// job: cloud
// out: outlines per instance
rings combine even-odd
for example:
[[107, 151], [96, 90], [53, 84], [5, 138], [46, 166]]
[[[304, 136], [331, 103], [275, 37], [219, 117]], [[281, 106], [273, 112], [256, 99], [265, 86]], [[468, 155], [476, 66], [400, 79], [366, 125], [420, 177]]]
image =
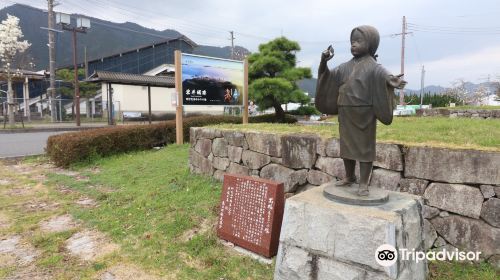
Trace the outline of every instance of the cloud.
[[[483, 82], [482, 78], [490, 74], [492, 79], [500, 75], [500, 45], [480, 49], [473, 52], [447, 56], [439, 59], [424, 62], [426, 72], [425, 77], [425, 85], [435, 84], [434, 85], [450, 86], [450, 83], [460, 78], [473, 82]], [[410, 81], [409, 88], [420, 88], [420, 73], [421, 65], [413, 63], [407, 66], [408, 72], [407, 77], [412, 77]]]

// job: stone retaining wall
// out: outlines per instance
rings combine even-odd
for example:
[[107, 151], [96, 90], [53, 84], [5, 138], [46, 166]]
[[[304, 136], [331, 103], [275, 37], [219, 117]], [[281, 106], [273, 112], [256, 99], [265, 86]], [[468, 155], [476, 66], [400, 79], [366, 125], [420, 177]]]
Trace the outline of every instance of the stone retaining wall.
[[457, 109], [437, 108], [432, 109], [416, 109], [416, 116], [433, 116], [452, 117], [450, 118], [459, 117], [473, 118], [494, 119], [500, 119], [500, 110], [474, 109]]
[[[370, 185], [394, 191], [406, 192], [424, 197], [425, 204], [423, 208], [425, 244], [425, 249], [437, 248], [458, 249], [466, 251], [482, 251], [482, 259], [487, 259], [499, 268], [500, 258], [500, 152], [493, 152], [422, 147], [409, 147], [393, 144], [378, 143], [376, 161]], [[284, 182], [287, 197], [330, 181], [343, 178], [345, 174], [343, 162], [339, 157], [339, 140], [334, 138], [322, 139], [315, 135], [304, 134], [282, 135], [266, 133], [217, 130], [209, 128], [191, 128], [190, 135], [191, 148], [189, 162], [191, 172], [209, 175], [219, 180], [223, 180], [223, 173], [229, 173], [254, 176]]]

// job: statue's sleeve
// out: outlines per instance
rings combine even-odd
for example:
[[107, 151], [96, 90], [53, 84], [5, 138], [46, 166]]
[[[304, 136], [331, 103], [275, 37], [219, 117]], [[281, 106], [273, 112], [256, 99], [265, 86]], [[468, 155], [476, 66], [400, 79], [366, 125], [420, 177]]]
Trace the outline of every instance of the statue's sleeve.
[[337, 102], [339, 94], [338, 77], [339, 69], [338, 67], [330, 71], [326, 65], [323, 67], [319, 67], [317, 85], [316, 89], [315, 104], [316, 107], [321, 113], [334, 115], [338, 113], [338, 104]]
[[391, 75], [386, 69], [379, 65], [375, 66], [375, 70], [372, 83], [373, 83], [374, 94], [373, 95], [373, 108], [376, 118], [381, 122], [386, 125], [391, 124], [393, 119], [394, 101], [394, 88], [387, 84], [387, 77]]

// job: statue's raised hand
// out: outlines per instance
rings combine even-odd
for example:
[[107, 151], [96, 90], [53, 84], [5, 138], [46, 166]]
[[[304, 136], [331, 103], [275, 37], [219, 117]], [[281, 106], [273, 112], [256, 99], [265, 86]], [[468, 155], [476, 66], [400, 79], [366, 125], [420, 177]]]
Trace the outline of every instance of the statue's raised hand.
[[322, 52], [321, 59], [323, 61], [329, 61], [332, 57], [333, 59], [334, 54], [334, 50], [331, 44], [326, 50]]

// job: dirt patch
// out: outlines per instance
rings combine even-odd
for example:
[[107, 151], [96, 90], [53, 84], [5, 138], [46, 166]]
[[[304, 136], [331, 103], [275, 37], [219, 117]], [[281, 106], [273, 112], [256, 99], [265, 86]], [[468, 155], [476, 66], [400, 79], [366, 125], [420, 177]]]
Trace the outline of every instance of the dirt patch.
[[71, 176], [69, 177], [74, 177], [80, 174], [79, 172], [73, 171], [68, 170], [60, 168], [52, 168], [51, 171], [56, 174], [60, 175]]
[[63, 194], [70, 194], [75, 192], [75, 191], [68, 187], [63, 185], [58, 185], [56, 188], [57, 191]]
[[119, 249], [118, 245], [112, 243], [107, 239], [105, 235], [97, 231], [86, 230], [86, 231], [76, 233], [70, 238], [66, 242], [66, 248], [71, 254], [80, 258], [87, 261], [91, 261], [95, 260], [112, 252]]
[[97, 204], [93, 199], [85, 197], [83, 197], [76, 201], [76, 205], [77, 204], [84, 207], [95, 207]]
[[87, 169], [87, 171], [93, 174], [97, 174], [101, 172], [101, 169], [98, 167], [94, 167]]
[[188, 266], [197, 270], [203, 270], [207, 268], [207, 266], [199, 260], [192, 257], [188, 254], [184, 252], [181, 252], [178, 254], [181, 260]]
[[4, 229], [10, 227], [11, 223], [10, 224], [10, 219], [4, 214], [0, 212], [0, 229]]
[[23, 266], [27, 265], [33, 262], [39, 254], [30, 244], [25, 243], [21, 243], [21, 235], [14, 235], [16, 236], [11, 236], [0, 240], [0, 254], [9, 255], [15, 257], [16, 261], [15, 260], [16, 265]]
[[207, 219], [204, 219], [199, 225], [183, 233], [179, 238], [181, 242], [187, 242], [191, 240], [194, 236], [198, 234], [202, 234], [207, 232], [213, 228], [215, 227], [215, 223]]
[[0, 186], [4, 186], [12, 184], [13, 183], [9, 180], [5, 179], [0, 179]]
[[24, 186], [22, 187], [15, 187], [10, 189], [5, 192], [8, 195], [19, 196], [23, 196], [28, 195], [32, 193], [32, 188], [30, 187]]
[[33, 265], [29, 265], [31, 266], [21, 268], [13, 272], [13, 274], [7, 277], [6, 280], [50, 280], [55, 278], [48, 271], [44, 271], [37, 267]]
[[30, 212], [47, 211], [55, 210], [59, 208], [60, 204], [55, 202], [51, 202], [43, 200], [44, 201], [33, 201], [27, 202], [22, 205], [22, 209], [26, 212]]
[[40, 193], [47, 193], [48, 191], [46, 187], [40, 182], [35, 185], [27, 185], [25, 184], [21, 186], [16, 186], [12, 188], [6, 190], [5, 193], [8, 195], [18, 196], [22, 196], [31, 195], [37, 192]]
[[90, 180], [90, 178], [86, 176], [82, 175], [78, 175], [74, 176], [74, 177], [76, 181], [85, 182], [89, 182]]
[[34, 170], [35, 169], [31, 166], [23, 164], [16, 164], [14, 165], [10, 165], [8, 166], [10, 170], [11, 170], [17, 174], [22, 174], [27, 175], [32, 174], [32, 173]]
[[108, 269], [98, 278], [101, 280], [127, 280], [131, 279], [138, 280], [145, 280], [176, 279], [174, 276], [170, 278], [162, 278], [148, 273], [138, 267], [134, 265], [124, 264], [119, 264]]
[[42, 174], [37, 174], [29, 177], [33, 180], [35, 180], [41, 182], [47, 181], [45, 180], [47, 179], [46, 175]]
[[65, 215], [53, 217], [50, 219], [46, 221], [41, 222], [40, 224], [40, 228], [42, 231], [51, 233], [56, 232], [60, 232], [69, 230], [74, 229], [78, 225], [73, 219], [71, 215], [67, 214]]

